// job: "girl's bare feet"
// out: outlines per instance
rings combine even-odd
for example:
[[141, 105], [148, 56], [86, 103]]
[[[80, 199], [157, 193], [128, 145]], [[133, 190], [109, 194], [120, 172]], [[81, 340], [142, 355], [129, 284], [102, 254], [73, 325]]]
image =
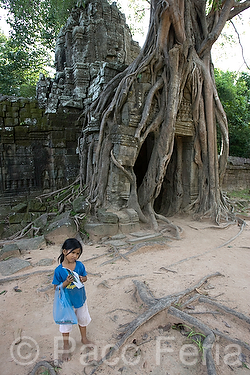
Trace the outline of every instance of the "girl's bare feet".
[[71, 360], [71, 352], [70, 354], [68, 350], [65, 350], [63, 354], [62, 355], [62, 361], [66, 361], [67, 362]]
[[62, 361], [70, 361], [71, 359], [71, 354], [69, 349], [69, 345], [64, 345], [62, 357]]
[[70, 361], [71, 359], [70, 347], [69, 340], [69, 333], [65, 333], [61, 334], [63, 335], [63, 349], [62, 360], [65, 361]]
[[85, 345], [94, 345], [92, 341], [91, 343], [91, 341], [86, 338], [88, 337], [82, 337], [82, 338], [81, 342]]
[[94, 343], [88, 340], [86, 336], [86, 327], [84, 326], [80, 326], [79, 324], [79, 327], [81, 335], [81, 340], [82, 344], [87, 345], [93, 346], [94, 344]]

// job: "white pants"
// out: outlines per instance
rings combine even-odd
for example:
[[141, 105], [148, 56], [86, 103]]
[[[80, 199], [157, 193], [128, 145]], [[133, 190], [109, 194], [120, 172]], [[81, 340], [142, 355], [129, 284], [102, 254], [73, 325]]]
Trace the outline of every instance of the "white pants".
[[[78, 323], [81, 326], [86, 326], [90, 323], [91, 319], [90, 315], [89, 314], [87, 303], [87, 301], [85, 301], [84, 305], [79, 308], [76, 308], [75, 311], [77, 317]], [[62, 333], [68, 333], [72, 331], [72, 324], [61, 324], [63, 325], [59, 325], [59, 331]]]

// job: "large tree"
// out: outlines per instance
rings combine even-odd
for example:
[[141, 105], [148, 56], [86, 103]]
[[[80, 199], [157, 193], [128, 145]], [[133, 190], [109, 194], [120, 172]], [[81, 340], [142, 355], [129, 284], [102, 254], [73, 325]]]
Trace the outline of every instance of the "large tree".
[[[226, 116], [218, 96], [214, 78], [214, 70], [211, 58], [211, 48], [221, 33], [226, 22], [250, 7], [250, 1], [218, 0], [152, 0], [151, 4], [149, 28], [145, 43], [137, 59], [125, 70], [114, 78], [107, 86], [99, 97], [91, 106], [85, 119], [84, 130], [93, 119], [99, 121], [100, 127], [98, 144], [94, 153], [85, 136], [82, 140], [82, 156], [81, 173], [82, 183], [89, 186], [89, 198], [93, 208], [110, 206], [110, 196], [113, 190], [109, 188], [111, 171], [115, 169], [122, 171], [130, 189], [126, 205], [136, 210], [141, 220], [150, 221], [156, 229], [158, 219], [163, 212], [164, 202], [171, 196], [172, 212], [179, 212], [185, 189], [182, 177], [184, 173], [182, 151], [183, 146], [181, 140], [175, 134], [177, 117], [183, 97], [187, 98], [190, 103], [195, 134], [193, 144], [193, 160], [197, 168], [198, 190], [197, 195], [186, 208], [201, 215], [208, 214], [217, 222], [228, 212], [220, 190], [221, 183], [225, 172], [229, 150], [228, 127]], [[138, 97], [134, 108], [138, 117], [133, 136], [136, 147], [136, 152], [130, 166], [124, 165], [115, 157], [114, 142], [114, 134], [123, 122], [124, 109], [141, 83], [147, 81], [148, 89], [143, 96]], [[147, 158], [141, 168], [145, 169], [139, 181], [135, 171], [140, 153], [148, 141], [150, 145], [147, 149]], [[221, 149], [219, 158], [217, 152], [217, 125], [221, 135]], [[167, 178], [176, 182], [172, 185], [172, 191], [163, 188]], [[161, 193], [161, 204], [156, 205]], [[86, 148], [89, 149], [86, 159]], [[175, 163], [170, 163], [174, 157]]]

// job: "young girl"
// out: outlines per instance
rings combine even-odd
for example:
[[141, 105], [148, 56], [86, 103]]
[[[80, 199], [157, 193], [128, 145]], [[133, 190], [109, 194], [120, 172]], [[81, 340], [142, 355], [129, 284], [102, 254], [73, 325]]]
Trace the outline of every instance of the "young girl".
[[[82, 253], [82, 246], [78, 240], [74, 238], [69, 238], [62, 244], [62, 251], [58, 259], [60, 264], [55, 270], [52, 284], [54, 284], [54, 289], [58, 285], [62, 284], [63, 288], [65, 288], [65, 293], [68, 300], [75, 309], [76, 314], [81, 335], [81, 340], [83, 344], [90, 344], [90, 342], [86, 336], [86, 327], [90, 322], [91, 320], [87, 306], [85, 290], [83, 283], [87, 281], [87, 273], [83, 264], [78, 259]], [[70, 359], [69, 352], [69, 334], [72, 329], [72, 324], [64, 324], [59, 326], [59, 330], [62, 334], [63, 338], [63, 360], [67, 361]], [[74, 283], [76, 280], [79, 274], [80, 283], [78, 282], [78, 288]], [[73, 270], [75, 274], [71, 273]]]

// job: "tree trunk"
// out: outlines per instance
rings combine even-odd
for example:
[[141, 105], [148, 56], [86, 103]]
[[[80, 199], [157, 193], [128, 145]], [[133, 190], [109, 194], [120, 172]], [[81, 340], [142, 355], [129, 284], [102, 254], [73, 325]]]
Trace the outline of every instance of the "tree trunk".
[[[201, 215], [208, 213], [218, 223], [222, 215], [227, 213], [227, 207], [221, 204], [220, 186], [225, 172], [229, 148], [227, 120], [216, 90], [211, 59], [211, 49], [227, 21], [235, 10], [234, 0], [227, 0], [222, 3], [216, 1], [208, 14], [206, 14], [206, 0], [151, 0], [151, 14], [147, 38], [139, 56], [130, 66], [111, 81], [90, 108], [83, 129], [94, 119], [100, 124], [99, 139], [95, 151], [93, 144], [87, 145], [86, 138], [82, 138], [82, 151], [88, 146], [88, 162], [82, 160], [82, 183], [89, 185], [89, 199], [94, 207], [111, 207], [118, 210], [124, 207], [134, 208], [142, 221], [150, 221], [157, 229], [156, 213], [170, 214], [185, 210], [195, 212]], [[183, 102], [188, 102], [191, 114], [192, 135], [187, 147], [187, 139], [177, 135], [177, 122]], [[217, 125], [221, 134], [222, 144], [219, 158], [217, 150]], [[129, 161], [124, 161], [126, 138], [129, 138]], [[185, 185], [191, 178], [196, 188], [188, 190]], [[126, 187], [128, 193], [120, 193]], [[115, 185], [116, 175], [119, 182]], [[117, 143], [117, 137], [123, 140]], [[191, 146], [188, 154], [185, 150]], [[189, 154], [189, 160], [184, 159]], [[94, 163], [94, 170], [90, 169]]]

